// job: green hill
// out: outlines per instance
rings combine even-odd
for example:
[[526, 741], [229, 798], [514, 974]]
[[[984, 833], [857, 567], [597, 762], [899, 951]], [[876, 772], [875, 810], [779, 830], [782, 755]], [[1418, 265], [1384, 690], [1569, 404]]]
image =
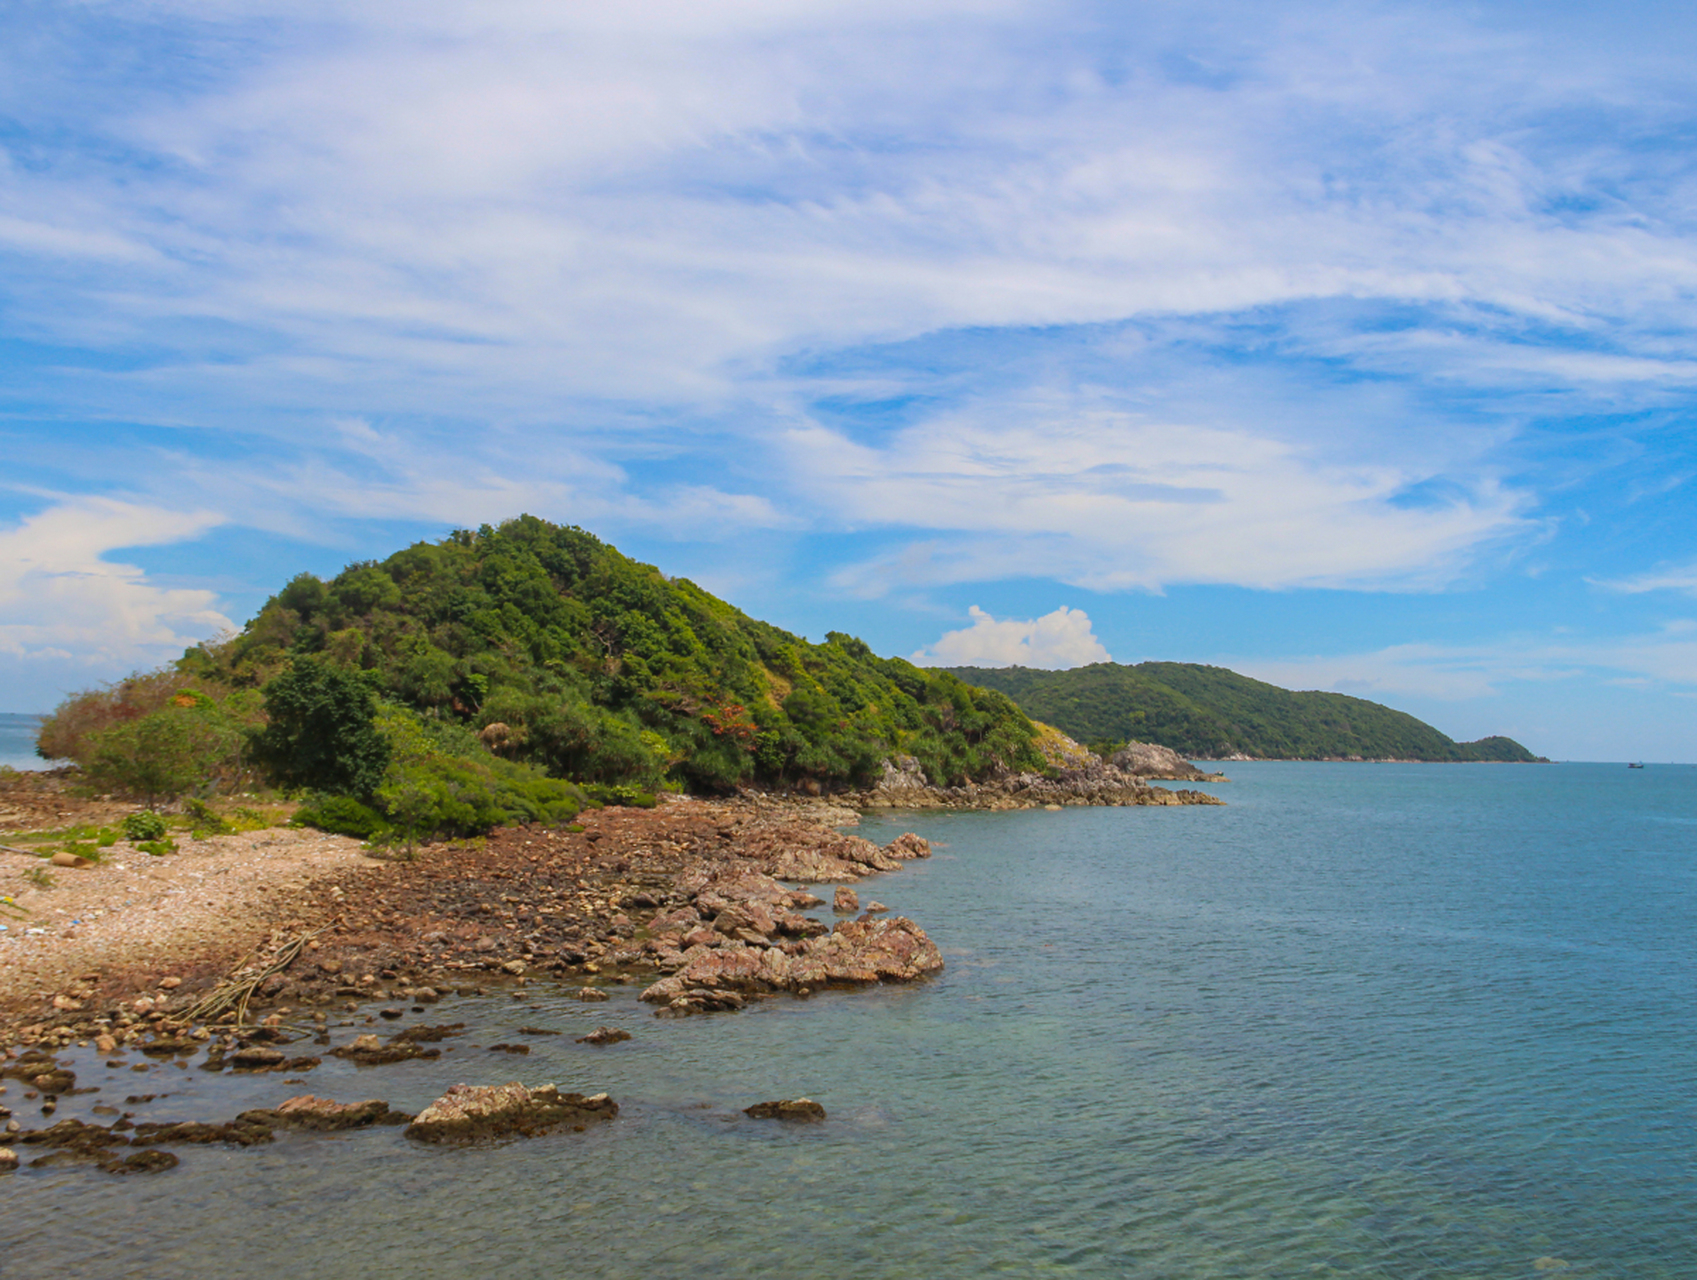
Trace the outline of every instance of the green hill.
[[[892, 752], [915, 755], [933, 780], [953, 784], [1007, 768], [1042, 770], [1033, 726], [1009, 698], [898, 659], [881, 659], [853, 636], [833, 632], [819, 645], [749, 617], [690, 582], [633, 561], [588, 533], [526, 516], [349, 566], [327, 582], [305, 573], [291, 580], [232, 641], [193, 648], [173, 667], [67, 700], [41, 731], [40, 750], [91, 762], [102, 748], [158, 757], [166, 741], [182, 742], [184, 761], [218, 750], [220, 775], [235, 778], [249, 765], [287, 785], [368, 796], [393, 758], [478, 759], [530, 766], [571, 782], [723, 791], [748, 782], [818, 787], [867, 782]], [[454, 787], [432, 774], [429, 787]]]
[[1168, 746], [1187, 756], [1218, 759], [1234, 755], [1288, 759], [1389, 758], [1441, 761], [1532, 761], [1538, 758], [1510, 738], [1492, 737], [1461, 744], [1412, 716], [1357, 697], [1327, 692], [1293, 692], [1214, 666], [1148, 661], [1134, 666], [1101, 663], [1065, 671], [961, 667], [948, 670], [967, 682], [1006, 693], [1032, 718], [1054, 725], [1083, 742], [1140, 740]]

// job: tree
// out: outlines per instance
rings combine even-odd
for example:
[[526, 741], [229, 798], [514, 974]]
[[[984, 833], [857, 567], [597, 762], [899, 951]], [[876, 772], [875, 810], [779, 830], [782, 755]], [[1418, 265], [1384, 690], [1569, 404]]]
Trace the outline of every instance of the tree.
[[390, 748], [375, 726], [375, 698], [366, 680], [319, 658], [298, 658], [263, 690], [269, 724], [254, 739], [254, 757], [278, 783], [287, 786], [367, 798], [380, 784], [389, 761]]

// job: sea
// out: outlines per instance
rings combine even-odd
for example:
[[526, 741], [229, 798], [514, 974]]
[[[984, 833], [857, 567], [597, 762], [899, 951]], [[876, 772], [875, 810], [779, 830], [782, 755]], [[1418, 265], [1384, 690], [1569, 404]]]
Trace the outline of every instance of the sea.
[[[612, 1124], [481, 1149], [428, 1149], [390, 1129], [284, 1138], [260, 1149], [181, 1148], [179, 1169], [121, 1179], [87, 1169], [25, 1170], [0, 1180], [0, 1275], [418, 1277], [1133, 1277], [1144, 1280], [1283, 1277], [1688, 1279], [1697, 1274], [1697, 769], [1691, 766], [1231, 763], [1225, 806], [869, 816], [859, 830], [877, 841], [911, 829], [934, 841], [935, 856], [859, 887], [927, 928], [948, 960], [944, 974], [923, 984], [771, 1000], [742, 1013], [660, 1021], [625, 986], [607, 1004], [585, 1005], [552, 988], [454, 998], [408, 1019], [468, 1024], [441, 1060], [362, 1070], [330, 1057], [301, 1084], [160, 1066], [110, 1071], [79, 1050], [87, 1094], [66, 1099], [59, 1115], [85, 1115], [102, 1099], [144, 1119], [221, 1119], [301, 1091], [418, 1109], [455, 1080], [546, 1082], [614, 1095], [623, 1112]], [[818, 1126], [752, 1121], [742, 1107], [805, 1095], [828, 1109]], [[631, 1030], [631, 1042], [602, 1048], [574, 1042], [600, 1023]], [[522, 1039], [530, 1056], [490, 1053], [489, 1044]], [[4, 1104], [36, 1122], [15, 1081]]]
[[37, 715], [0, 712], [0, 767], [35, 770], [50, 768], [53, 764], [40, 758], [35, 751], [35, 737], [42, 718]]

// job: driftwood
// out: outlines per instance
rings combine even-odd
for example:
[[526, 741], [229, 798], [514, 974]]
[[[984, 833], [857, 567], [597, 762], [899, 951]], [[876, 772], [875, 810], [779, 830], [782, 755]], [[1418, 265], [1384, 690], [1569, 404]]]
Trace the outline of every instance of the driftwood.
[[42, 854], [43, 850], [33, 850], [10, 846], [0, 845], [0, 852], [17, 854], [34, 858], [39, 858]]
[[187, 1011], [172, 1013], [173, 1020], [181, 1022], [204, 1021], [231, 1010], [235, 1011], [237, 1027], [246, 1024], [249, 1001], [265, 980], [289, 967], [309, 941], [325, 930], [321, 929], [299, 935], [281, 946], [264, 965], [243, 977], [244, 971], [252, 968], [258, 948], [248, 954], [238, 966], [210, 992]]

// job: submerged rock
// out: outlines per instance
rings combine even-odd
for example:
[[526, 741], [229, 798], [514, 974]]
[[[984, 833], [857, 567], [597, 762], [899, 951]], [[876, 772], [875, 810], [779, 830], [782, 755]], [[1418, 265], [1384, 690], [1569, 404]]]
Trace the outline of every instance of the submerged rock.
[[607, 1026], [602, 1026], [585, 1036], [578, 1038], [576, 1042], [597, 1045], [604, 1045], [626, 1041], [632, 1038], [631, 1033], [623, 1030]]
[[826, 1112], [822, 1105], [810, 1099], [801, 1098], [792, 1100], [777, 1100], [760, 1103], [744, 1109], [744, 1114], [754, 1119], [774, 1119], [798, 1122], [820, 1122], [826, 1119]]
[[605, 1092], [587, 1097], [576, 1093], [561, 1094], [552, 1083], [531, 1090], [517, 1081], [495, 1086], [455, 1085], [418, 1115], [405, 1130], [407, 1136], [432, 1143], [463, 1143], [514, 1135], [532, 1137], [567, 1125], [580, 1130], [590, 1121], [609, 1120], [618, 1115], [618, 1106]]

